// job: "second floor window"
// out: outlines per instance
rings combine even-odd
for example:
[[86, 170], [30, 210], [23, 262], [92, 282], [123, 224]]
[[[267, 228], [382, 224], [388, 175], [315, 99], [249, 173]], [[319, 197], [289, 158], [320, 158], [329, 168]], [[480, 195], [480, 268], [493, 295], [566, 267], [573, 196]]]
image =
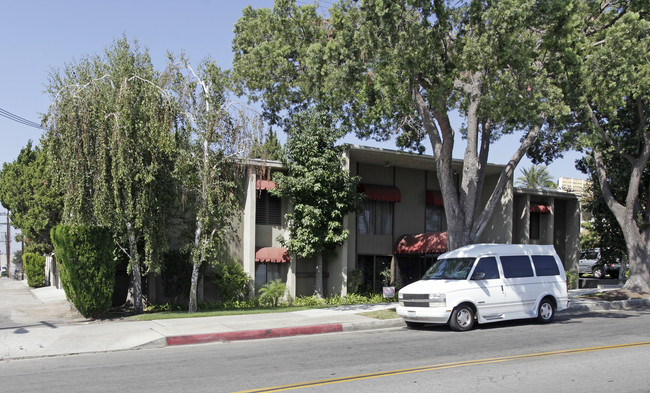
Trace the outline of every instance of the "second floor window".
[[358, 214], [357, 223], [358, 233], [362, 235], [392, 235], [393, 219], [393, 203], [391, 202], [368, 200], [363, 200], [362, 211]]
[[443, 206], [427, 205], [425, 209], [425, 232], [442, 232], [446, 230], [446, 219]]
[[261, 225], [269, 225], [280, 226], [282, 217], [281, 210], [281, 199], [272, 195], [271, 196], [267, 190], [258, 191], [258, 196], [256, 202], [256, 224]]

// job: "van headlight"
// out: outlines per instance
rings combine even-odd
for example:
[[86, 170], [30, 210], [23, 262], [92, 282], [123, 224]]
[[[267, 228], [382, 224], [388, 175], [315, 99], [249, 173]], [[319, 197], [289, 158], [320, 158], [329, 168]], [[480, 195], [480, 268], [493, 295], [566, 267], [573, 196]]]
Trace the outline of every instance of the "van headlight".
[[429, 306], [432, 307], [445, 307], [446, 305], [446, 295], [443, 293], [432, 293], [434, 294], [429, 294]]

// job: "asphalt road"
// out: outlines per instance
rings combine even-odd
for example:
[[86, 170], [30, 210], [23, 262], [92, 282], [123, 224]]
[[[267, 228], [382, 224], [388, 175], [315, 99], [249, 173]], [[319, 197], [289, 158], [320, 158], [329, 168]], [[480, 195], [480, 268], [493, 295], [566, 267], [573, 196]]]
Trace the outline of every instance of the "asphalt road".
[[[182, 391], [205, 392], [228, 392], [285, 386], [285, 390], [312, 392], [463, 392], [470, 391], [493, 392], [539, 392], [560, 391], [583, 392], [648, 392], [650, 385], [650, 309], [583, 315], [559, 315], [556, 323], [544, 325], [523, 321], [486, 325], [469, 332], [457, 333], [445, 327], [428, 327], [419, 331], [404, 328], [241, 342], [221, 343], [181, 347], [0, 362], [0, 392], [32, 392], [41, 390], [49, 392], [175, 392]], [[260, 391], [281, 391], [275, 388]]]

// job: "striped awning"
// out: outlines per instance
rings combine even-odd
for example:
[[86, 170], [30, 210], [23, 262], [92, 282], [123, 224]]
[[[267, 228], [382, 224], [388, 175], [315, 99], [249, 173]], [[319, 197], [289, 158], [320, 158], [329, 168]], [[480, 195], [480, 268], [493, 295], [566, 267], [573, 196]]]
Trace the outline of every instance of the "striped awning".
[[426, 205], [440, 206], [444, 206], [444, 201], [442, 195], [440, 191], [426, 190]]
[[447, 239], [447, 232], [433, 232], [431, 233], [422, 233], [414, 235], [405, 235], [400, 238], [397, 243], [394, 250], [394, 254], [441, 254], [447, 251], [448, 246]]
[[259, 190], [266, 190], [273, 189], [277, 188], [276, 184], [273, 181], [269, 180], [258, 179], [256, 182], [256, 189]]
[[272, 247], [257, 247], [255, 254], [255, 262], [278, 263], [286, 263], [290, 261], [290, 257], [286, 248]]
[[530, 212], [532, 213], [551, 214], [551, 208], [549, 205], [541, 203], [535, 203], [531, 202], [530, 205]]
[[358, 192], [365, 194], [367, 200], [373, 200], [378, 201], [397, 202], [401, 202], [401, 194], [398, 188], [393, 186], [380, 185], [366, 184], [360, 184], [358, 188]]

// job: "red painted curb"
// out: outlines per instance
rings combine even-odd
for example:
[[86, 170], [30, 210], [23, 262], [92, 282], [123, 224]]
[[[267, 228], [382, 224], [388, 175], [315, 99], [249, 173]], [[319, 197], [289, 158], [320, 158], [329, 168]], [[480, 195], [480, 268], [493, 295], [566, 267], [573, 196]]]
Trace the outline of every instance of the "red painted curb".
[[183, 345], [205, 343], [219, 341], [231, 341], [283, 337], [299, 335], [305, 335], [338, 332], [343, 332], [342, 324], [330, 324], [295, 327], [278, 328], [243, 331], [203, 334], [176, 336], [166, 337], [167, 345]]

